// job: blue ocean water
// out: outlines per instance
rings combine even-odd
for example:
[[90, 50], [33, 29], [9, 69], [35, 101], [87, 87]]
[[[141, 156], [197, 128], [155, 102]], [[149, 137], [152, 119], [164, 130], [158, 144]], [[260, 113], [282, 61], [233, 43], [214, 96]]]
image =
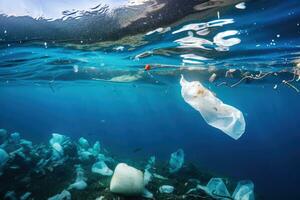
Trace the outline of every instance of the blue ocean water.
[[[82, 44], [57, 43], [44, 40], [34, 42], [2, 41], [0, 52], [0, 128], [4, 128], [11, 132], [18, 131], [26, 138], [36, 143], [47, 142], [53, 132], [61, 133], [75, 139], [84, 137], [91, 141], [99, 140], [114, 154], [124, 158], [134, 158], [145, 159], [152, 155], [161, 160], [168, 160], [171, 153], [180, 148], [184, 149], [187, 163], [192, 162], [205, 169], [240, 180], [249, 179], [253, 181], [258, 199], [299, 199], [298, 181], [300, 177], [299, 145], [300, 139], [299, 132], [300, 114], [298, 86], [299, 64], [300, 3], [296, 1], [246, 1], [246, 9], [236, 9], [233, 4], [219, 11], [219, 20], [216, 12], [205, 18], [191, 18], [186, 21], [173, 24], [165, 32], [159, 31], [152, 33], [144, 32], [129, 42], [136, 44], [114, 42], [104, 45], [100, 43]], [[181, 96], [179, 80], [182, 73], [191, 80], [200, 81], [224, 102], [237, 108], [244, 113], [246, 124], [246, 131], [240, 139], [235, 140], [207, 124], [198, 112], [185, 102]], [[220, 50], [214, 41], [216, 35], [229, 30], [235, 30], [239, 33], [229, 36], [240, 39], [239, 43]], [[208, 34], [199, 37], [194, 29], [173, 33], [188, 24], [212, 22], [217, 19], [216, 26], [207, 27]], [[175, 41], [189, 36], [213, 41], [214, 45], [204, 41], [204, 46], [200, 48], [192, 45], [187, 47]], [[232, 85], [242, 79], [244, 72], [260, 75], [266, 73], [266, 78], [246, 80], [233, 87], [229, 87], [219, 84], [225, 81]], [[234, 69], [243, 72], [231, 79], [223, 76], [228, 69]], [[212, 73], [217, 73], [217, 79], [212, 83], [208, 81]], [[144, 71], [145, 64], [150, 64], [153, 69]], [[186, 54], [193, 54], [193, 58], [184, 59]], [[131, 152], [137, 148], [143, 149], [137, 153]], [[198, 60], [196, 56], [205, 57]], [[283, 80], [292, 84], [284, 84]], [[5, 34], [10, 35], [8, 29]]]

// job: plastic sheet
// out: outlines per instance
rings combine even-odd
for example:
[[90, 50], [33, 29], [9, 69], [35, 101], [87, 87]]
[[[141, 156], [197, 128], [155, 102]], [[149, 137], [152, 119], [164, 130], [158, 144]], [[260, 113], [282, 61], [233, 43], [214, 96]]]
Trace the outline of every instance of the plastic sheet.
[[85, 150], [88, 150], [89, 146], [89, 144], [87, 140], [85, 138], [81, 137], [82, 138], [79, 138], [78, 142], [80, 147]]
[[49, 142], [51, 146], [55, 143], [58, 143], [62, 146], [66, 145], [69, 141], [69, 138], [67, 136], [56, 133], [54, 133], [53, 132], [52, 137]]
[[234, 200], [254, 200], [254, 183], [253, 185], [252, 181], [240, 181], [237, 186], [232, 196]]
[[15, 144], [19, 144], [20, 142], [20, 133], [16, 132], [14, 134], [13, 132], [10, 136], [10, 140]]
[[243, 200], [253, 200], [255, 199], [254, 194], [254, 184], [250, 181], [240, 181], [237, 186], [232, 196], [230, 194], [228, 191], [226, 186], [221, 178], [212, 178], [208, 183], [206, 186], [200, 185], [198, 184], [196, 188], [191, 189], [186, 193], [189, 193], [197, 190], [200, 189], [204, 191], [208, 194], [214, 198], [218, 199], [222, 199]]
[[100, 175], [107, 176], [111, 176], [113, 173], [114, 172], [110, 169], [108, 167], [105, 163], [104, 161], [100, 161], [96, 162], [95, 164], [93, 164], [92, 168], [92, 172], [95, 173], [102, 174]]
[[170, 173], [174, 173], [180, 170], [183, 165], [184, 161], [184, 151], [181, 149], [177, 150], [176, 152], [172, 153], [169, 161], [169, 171]]
[[64, 189], [61, 193], [47, 199], [50, 200], [71, 200], [71, 193], [69, 191], [65, 190]]
[[73, 189], [79, 190], [83, 190], [87, 187], [86, 178], [84, 175], [84, 172], [81, 166], [79, 165], [75, 165], [77, 177], [76, 176], [76, 181], [72, 184], [69, 186], [68, 190]]
[[211, 196], [215, 197], [222, 196], [226, 197], [230, 196], [230, 193], [228, 191], [226, 186], [221, 178], [212, 178], [208, 183], [206, 187], [208, 189], [206, 190]]
[[205, 121], [210, 125], [222, 131], [231, 137], [237, 140], [242, 136], [245, 131], [246, 124], [244, 118], [243, 113], [235, 107], [225, 104], [219, 99], [209, 90], [202, 85], [199, 81], [187, 82], [182, 75], [180, 82], [182, 88], [181, 93], [184, 100], [196, 110], [200, 112]]
[[160, 187], [159, 190], [160, 193], [164, 193], [168, 194], [173, 193], [174, 189], [174, 187], [170, 185], [164, 185]]

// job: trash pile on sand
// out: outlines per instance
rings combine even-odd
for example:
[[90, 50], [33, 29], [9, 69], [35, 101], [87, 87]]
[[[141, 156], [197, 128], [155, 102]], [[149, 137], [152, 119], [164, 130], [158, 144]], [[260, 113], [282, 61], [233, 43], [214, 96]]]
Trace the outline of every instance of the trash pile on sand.
[[235, 183], [228, 179], [216, 178], [211, 174], [202, 172], [192, 164], [186, 164], [184, 151], [179, 149], [171, 154], [168, 162], [158, 162], [155, 156], [151, 156], [148, 160], [144, 161], [122, 160], [110, 157], [108, 152], [103, 150], [101, 143], [97, 141], [91, 146], [89, 141], [82, 137], [76, 142], [72, 141], [68, 136], [57, 133], [52, 134], [48, 144], [41, 144], [35, 145], [30, 141], [23, 139], [20, 134], [16, 132], [10, 134], [4, 129], [0, 129], [0, 199], [14, 200], [16, 199], [27, 200], [31, 199], [66, 200], [77, 199], [92, 200], [127, 199], [133, 197], [136, 199], [222, 199], [245, 200], [254, 200], [254, 184], [250, 181], [240, 181], [231, 196], [225, 184], [226, 183], [230, 187]]

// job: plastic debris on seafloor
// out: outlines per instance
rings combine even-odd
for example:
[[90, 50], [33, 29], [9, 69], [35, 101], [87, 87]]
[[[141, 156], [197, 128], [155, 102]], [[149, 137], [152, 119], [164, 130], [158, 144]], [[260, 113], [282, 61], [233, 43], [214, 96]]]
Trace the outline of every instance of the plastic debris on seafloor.
[[84, 175], [84, 172], [81, 166], [82, 165], [75, 165], [77, 177], [76, 176], [76, 181], [72, 184], [69, 186], [68, 190], [72, 189], [83, 190], [87, 187], [86, 179]]
[[69, 138], [67, 136], [56, 133], [54, 133], [53, 132], [52, 137], [49, 142], [51, 146], [55, 143], [57, 143], [61, 145], [63, 147], [69, 143]]
[[20, 133], [16, 132], [14, 134], [13, 132], [10, 136], [10, 140], [15, 144], [19, 144], [20, 140]]
[[156, 173], [153, 173], [153, 177], [161, 180], [167, 180], [169, 179]]
[[206, 193], [214, 198], [222, 199], [243, 200], [253, 200], [255, 199], [254, 194], [254, 185], [252, 181], [242, 181], [238, 182], [238, 184], [232, 196], [230, 195], [225, 184], [221, 178], [211, 178], [211, 179], [206, 186], [201, 186], [203, 185], [198, 184], [196, 188], [190, 189], [187, 193], [193, 192], [199, 189], [205, 191]]
[[0, 143], [1, 145], [4, 141], [5, 143], [5, 141], [7, 137], [7, 130], [5, 129], [0, 129]]
[[20, 200], [26, 200], [30, 197], [31, 193], [32, 192], [27, 192], [23, 194], [20, 198]]
[[99, 140], [98, 142], [97, 140], [94, 144], [92, 149], [91, 150], [92, 154], [95, 156], [97, 156], [100, 152], [101, 148]]
[[174, 187], [170, 185], [164, 185], [160, 187], [159, 190], [160, 193], [164, 193], [168, 194], [173, 193], [174, 189]]
[[144, 179], [143, 172], [139, 170], [124, 163], [119, 163], [116, 167], [112, 178], [110, 184], [110, 191], [114, 193], [120, 194], [128, 196], [134, 196], [143, 195], [144, 191]]
[[205, 192], [213, 197], [217, 198], [218, 197], [230, 197], [230, 193], [228, 191], [226, 186], [221, 178], [213, 178], [208, 182], [209, 183], [205, 186], [198, 185], [199, 188], [205, 191]]
[[64, 189], [61, 193], [47, 199], [50, 200], [71, 200], [71, 193], [69, 191], [65, 190]]
[[[146, 166], [145, 165], [144, 176], [144, 186], [148, 185], [151, 180], [152, 180], [153, 176], [154, 167], [156, 158], [154, 157], [156, 156], [151, 156], [148, 160], [148, 162]], [[153, 193], [152, 193], [147, 189], [145, 187], [142, 195], [143, 197], [152, 199], [153, 197]]]
[[78, 145], [77, 147], [78, 151], [77, 151], [80, 160], [88, 160], [92, 158], [93, 157], [97, 157], [100, 153], [101, 148], [99, 140], [98, 142], [97, 140], [91, 148], [89, 144], [89, 143], [85, 138], [81, 137], [78, 141]]
[[7, 200], [7, 199], [10, 200], [17, 200], [16, 194], [15, 191], [7, 191], [4, 196], [4, 199]]
[[106, 176], [110, 176], [114, 173], [113, 172], [111, 169], [110, 170], [104, 161], [99, 161], [95, 163], [92, 166], [92, 172], [95, 173], [102, 174], [100, 175]]
[[254, 191], [254, 185], [252, 181], [240, 181], [237, 186], [232, 196], [234, 200], [254, 200], [254, 194], [253, 189]]
[[89, 146], [89, 144], [87, 140], [85, 138], [81, 137], [80, 137], [78, 141], [80, 147], [85, 150], [88, 150]]
[[148, 189], [144, 188], [142, 196], [145, 198], [152, 199], [153, 199], [153, 193], [151, 193]]
[[154, 167], [155, 161], [156, 160], [155, 156], [151, 156], [148, 161], [147, 165], [146, 165], [145, 169], [150, 169]]
[[152, 175], [153, 177], [152, 173], [148, 170], [150, 169], [145, 169], [144, 174], [144, 185], [147, 185], [152, 179]]
[[0, 148], [0, 175], [2, 175], [2, 169], [5, 165], [9, 159], [9, 156], [5, 150]]
[[144, 175], [144, 184], [146, 185], [152, 180], [153, 174], [152, 175], [153, 171], [156, 157], [155, 159], [155, 156], [151, 156], [148, 161], [147, 165], [145, 166]]
[[70, 139], [66, 136], [57, 133], [53, 133], [52, 136], [52, 137], [49, 141], [49, 143], [52, 148], [52, 160], [56, 161], [61, 164], [64, 160], [63, 155], [64, 157], [64, 148], [68, 145], [70, 144]]
[[242, 136], [245, 131], [245, 127], [246, 125], [244, 117], [242, 112], [236, 108], [232, 106], [225, 104], [219, 99], [209, 90], [202, 85], [199, 81], [194, 81], [190, 82], [184, 79], [183, 75], [180, 81], [181, 87], [182, 85], [181, 93], [184, 100], [195, 109], [200, 112], [205, 121], [210, 125], [222, 131], [231, 137], [237, 140]]
[[178, 171], [182, 168], [184, 161], [184, 151], [181, 149], [177, 150], [176, 152], [172, 153], [169, 161], [169, 171], [170, 173], [174, 173]]

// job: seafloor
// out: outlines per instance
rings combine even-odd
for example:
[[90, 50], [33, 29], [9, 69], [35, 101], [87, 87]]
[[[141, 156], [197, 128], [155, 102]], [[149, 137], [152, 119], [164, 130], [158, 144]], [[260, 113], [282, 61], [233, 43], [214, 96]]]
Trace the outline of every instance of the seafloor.
[[[104, 176], [91, 171], [92, 165], [96, 162], [97, 158], [91, 156], [87, 159], [80, 159], [78, 152], [78, 142], [68, 141], [68, 145], [64, 147], [64, 156], [62, 160], [54, 162], [53, 155], [53, 150], [50, 144], [33, 144], [27, 140], [1, 135], [0, 147], [6, 150], [9, 156], [8, 160], [2, 168], [2, 174], [0, 177], [0, 199], [20, 199], [26, 192], [29, 196], [23, 199], [43, 200], [54, 196], [67, 189], [76, 180], [76, 171], [74, 166], [80, 164], [84, 172], [87, 187], [83, 190], [69, 189], [73, 200], [104, 200], [139, 199], [147, 199], [143, 197], [126, 197], [111, 193], [109, 188], [111, 176]], [[220, 176], [201, 169], [195, 165], [187, 161], [177, 173], [169, 173], [169, 163], [167, 159], [166, 161], [156, 161], [154, 167], [155, 173], [160, 175], [161, 178], [152, 178], [146, 188], [153, 193], [153, 199], [160, 199], [164, 200], [171, 199], [214, 199], [203, 191], [199, 190], [188, 193], [189, 190], [196, 187], [198, 183], [205, 184], [213, 177], [220, 177]], [[108, 150], [100, 150], [108, 159], [107, 165], [110, 169], [114, 169], [118, 163], [123, 162], [127, 164], [143, 171], [148, 162], [148, 158], [141, 160], [133, 160], [129, 158], [125, 160], [118, 159], [117, 157], [111, 158]], [[172, 185], [175, 189], [173, 193], [169, 194], [159, 193], [159, 187], [163, 185]], [[233, 180], [221, 176], [231, 194], [236, 184]], [[231, 199], [233, 198], [227, 197], [224, 199]]]

